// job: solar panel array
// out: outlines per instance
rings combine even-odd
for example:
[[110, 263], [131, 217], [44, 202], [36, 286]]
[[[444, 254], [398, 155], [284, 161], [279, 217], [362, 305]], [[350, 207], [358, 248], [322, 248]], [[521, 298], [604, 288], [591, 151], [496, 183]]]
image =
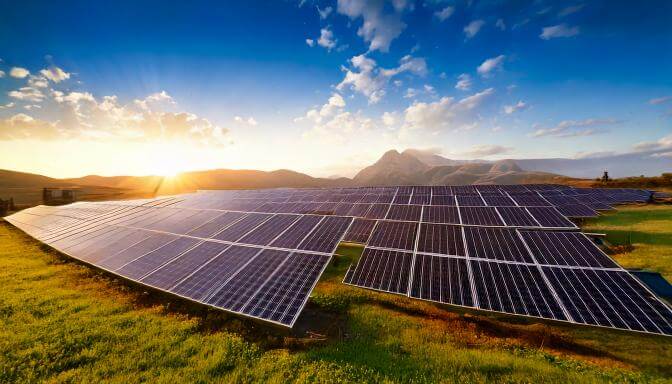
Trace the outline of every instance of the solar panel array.
[[[35, 207], [10, 216], [7, 220], [34, 237], [71, 256], [137, 282], [211, 306], [290, 327], [295, 323], [313, 288], [341, 240], [367, 244], [358, 265], [347, 272], [346, 283], [427, 300], [498, 311], [593, 324], [621, 327], [657, 333], [669, 333], [669, 310], [590, 242], [567, 217], [589, 217], [623, 202], [648, 201], [650, 192], [637, 190], [579, 189], [554, 185], [513, 185], [509, 186], [414, 186], [355, 188], [210, 191], [157, 199], [92, 203], [77, 203], [60, 207]], [[620, 323], [608, 316], [617, 309], [616, 301], [626, 305], [637, 322], [623, 314]], [[591, 301], [580, 295], [590, 295], [597, 288], [624, 295]], [[635, 309], [630, 303], [646, 303], [650, 307]], [[587, 280], [580, 288], [562, 286]], [[600, 283], [589, 281], [596, 276], [602, 279]], [[584, 270], [598, 275], [579, 275]]]
[[190, 197], [186, 195], [172, 198], [98, 203], [79, 203], [57, 207], [40, 206], [25, 210], [6, 218], [11, 223], [37, 239], [72, 257], [148, 286], [217, 308], [290, 327], [295, 323], [319, 277], [328, 264], [335, 249], [352, 222], [351, 217], [304, 214], [279, 214], [183, 208], [177, 207], [177, 203]]
[[[485, 310], [584, 324], [666, 335], [672, 335], [672, 310], [635, 277], [620, 267], [580, 231], [556, 230], [568, 218], [555, 214], [561, 208], [575, 203], [554, 207], [554, 203], [540, 204], [541, 192], [534, 197], [530, 194], [506, 197], [515, 201], [536, 204], [525, 208], [518, 206], [488, 207], [487, 201], [505, 201], [502, 197], [495, 198], [482, 196], [485, 206], [470, 205], [467, 210], [453, 210], [431, 216], [454, 217], [450, 212], [458, 213], [462, 220], [443, 220], [451, 223], [437, 223], [433, 221], [403, 222], [380, 220], [375, 225], [358, 262], [347, 270], [344, 283], [370, 289], [399, 294], [418, 299]], [[647, 201], [644, 193], [628, 193], [609, 200], [610, 204], [632, 201]], [[485, 209], [495, 209], [500, 217], [486, 213]], [[543, 226], [532, 226], [529, 215]], [[424, 206], [423, 210], [436, 208]]]

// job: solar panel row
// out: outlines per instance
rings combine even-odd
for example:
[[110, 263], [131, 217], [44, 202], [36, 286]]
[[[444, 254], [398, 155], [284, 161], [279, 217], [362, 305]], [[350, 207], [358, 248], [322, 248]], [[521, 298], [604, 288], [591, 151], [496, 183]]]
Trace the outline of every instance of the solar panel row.
[[252, 213], [211, 211], [170, 207], [164, 198], [160, 201], [138, 201], [137, 205], [109, 203], [100, 204], [82, 203], [61, 207], [38, 207], [20, 212], [6, 219], [14, 225], [66, 254], [116, 274], [155, 288], [222, 309], [292, 327], [315, 284], [352, 221], [351, 217]]

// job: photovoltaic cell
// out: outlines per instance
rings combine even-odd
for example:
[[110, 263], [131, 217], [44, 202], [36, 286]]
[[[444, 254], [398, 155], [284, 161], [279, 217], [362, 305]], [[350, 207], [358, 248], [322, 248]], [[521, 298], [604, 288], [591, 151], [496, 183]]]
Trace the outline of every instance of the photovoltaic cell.
[[545, 282], [538, 268], [526, 265], [472, 260], [471, 264], [480, 308], [501, 312], [541, 317], [560, 320], [567, 320], [559, 304]]
[[493, 207], [459, 207], [460, 216], [463, 224], [473, 225], [494, 226], [504, 226], [504, 224], [501, 220], [495, 208]]
[[258, 290], [275, 271], [288, 257], [291, 252], [266, 249], [261, 252], [224, 285], [219, 290], [206, 300], [208, 304], [238, 312], [242, 309]]
[[460, 224], [460, 217], [458, 212], [458, 208], [453, 206], [424, 206], [423, 210], [422, 221], [432, 223], [456, 224]]
[[189, 235], [197, 237], [208, 238], [223, 229], [235, 222], [244, 216], [246, 214], [239, 212], [225, 212], [220, 215], [212, 220], [208, 222], [204, 223], [196, 228], [188, 232]]
[[544, 267], [544, 272], [575, 322], [657, 333], [672, 334], [672, 313], [669, 308], [657, 299], [647, 290], [631, 275], [624, 271], [614, 271]]
[[497, 207], [496, 210], [497, 210], [507, 226], [516, 226], [535, 227], [539, 227], [539, 224], [529, 213], [525, 207]]
[[456, 201], [454, 196], [452, 195], [432, 195], [431, 200], [431, 205], [434, 206], [456, 206]]
[[505, 195], [482, 195], [483, 199], [488, 206], [494, 206], [501, 207], [516, 206], [515, 202], [512, 199]]
[[328, 253], [332, 253], [335, 249], [343, 235], [347, 230], [353, 218], [348, 217], [344, 217], [328, 216], [323, 219], [307, 237], [298, 245], [297, 249]]
[[342, 240], [346, 242], [361, 243], [363, 244], [367, 242], [375, 225], [376, 221], [367, 219], [355, 218], [352, 224]]
[[356, 266], [344, 282], [350, 284], [387, 292], [406, 294], [408, 287], [408, 281], [412, 260], [412, 253], [396, 251], [366, 248], [362, 254]]
[[372, 234], [367, 245], [377, 247], [404, 250], [413, 250], [414, 248], [416, 232], [417, 232], [418, 223], [391, 221], [379, 221]]
[[259, 253], [262, 249], [250, 247], [232, 246], [225, 250], [208, 263], [207, 268], [201, 268], [171, 289], [171, 292], [200, 301], [204, 300], [232, 276], [247, 262]]
[[183, 237], [181, 237], [169, 243], [128, 263], [117, 270], [120, 275], [133, 279], [139, 279], [163, 265], [198, 244], [199, 240]]
[[292, 253], [288, 258], [243, 308], [241, 312], [254, 316], [279, 322], [286, 325], [291, 326], [301, 310], [313, 286], [323, 269], [329, 261], [329, 256], [299, 253]]
[[572, 204], [570, 205], [562, 205], [556, 206], [556, 209], [563, 215], [567, 217], [595, 217], [599, 214], [593, 209], [585, 205], [581, 204]]
[[409, 294], [410, 297], [450, 304], [465, 306], [473, 306], [473, 302], [466, 263], [466, 259], [417, 254], [414, 262], [411, 288]]
[[291, 227], [270, 244], [271, 246], [275, 247], [292, 249], [296, 249], [298, 246], [323, 218], [320, 216], [306, 215], [297, 220]]
[[605, 254], [592, 242], [583, 233], [573, 232], [547, 231], [529, 231], [520, 231], [520, 233], [530, 249], [533, 255], [540, 264], [593, 267], [614, 268], [618, 267], [614, 261]]
[[386, 219], [389, 220], [412, 221], [420, 221], [422, 210], [422, 206], [418, 205], [391, 205], [387, 214]]
[[452, 225], [436, 224], [431, 224], [421, 223], [417, 249], [418, 252], [445, 255], [455, 255], [464, 256], [464, 241], [461, 227]]
[[499, 228], [483, 227], [465, 227], [464, 230], [468, 253], [470, 258], [478, 258], [496, 260], [511, 261], [525, 263], [534, 263], [534, 261], [525, 247], [525, 245], [515, 230]]
[[555, 228], [577, 228], [574, 224], [557, 211], [554, 207], [527, 207], [528, 210], [540, 225], [544, 227]]
[[241, 243], [257, 245], [268, 245], [277, 237], [290, 227], [294, 222], [301, 217], [297, 215], [279, 214], [270, 218], [266, 221], [241, 238], [239, 241]]
[[473, 206], [484, 206], [485, 204], [482, 198], [478, 195], [457, 195], [456, 197], [458, 205], [462, 207], [462, 206], [466, 207]]
[[206, 241], [160, 268], [142, 279], [141, 281], [148, 285], [167, 290], [212, 259], [227, 248], [229, 245], [213, 242]]

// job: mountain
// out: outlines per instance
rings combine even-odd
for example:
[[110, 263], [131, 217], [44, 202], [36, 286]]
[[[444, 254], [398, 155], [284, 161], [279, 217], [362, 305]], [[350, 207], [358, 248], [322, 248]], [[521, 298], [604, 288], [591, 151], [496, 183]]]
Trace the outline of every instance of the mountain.
[[363, 169], [353, 178], [353, 182], [357, 185], [380, 185], [421, 184], [424, 178], [423, 174], [432, 167], [426, 164], [410, 154], [404, 153], [400, 153], [395, 150], [390, 150], [383, 155], [376, 163]]
[[600, 177], [605, 170], [609, 171], [610, 176], [616, 178], [645, 175], [652, 176], [672, 171], [672, 161], [669, 157], [661, 156], [658, 150], [648, 152], [617, 154], [573, 159], [561, 158], [537, 159], [520, 159], [515, 161], [526, 170], [539, 171], [548, 171], [579, 178], [593, 178]]
[[[606, 154], [581, 158], [553, 158], [531, 159], [509, 159], [524, 171], [534, 171], [559, 174], [576, 178], [586, 178], [593, 179], [601, 176], [604, 170], [609, 171], [610, 176], [616, 178], [645, 175], [652, 176], [672, 171], [672, 163], [669, 157], [661, 156], [660, 150], [654, 151], [619, 154]], [[493, 161], [483, 160], [458, 160], [445, 158], [430, 151], [414, 149], [407, 149], [402, 153], [411, 155], [427, 165], [433, 166], [456, 165], [479, 163], [493, 163]]]
[[352, 180], [357, 185], [401, 185], [490, 184], [550, 183], [564, 181], [565, 177], [548, 172], [528, 171], [523, 170], [516, 160], [502, 160], [494, 162], [471, 162], [447, 159], [435, 154], [416, 150], [407, 150], [401, 153], [393, 150], [387, 152], [374, 164], [361, 170]]

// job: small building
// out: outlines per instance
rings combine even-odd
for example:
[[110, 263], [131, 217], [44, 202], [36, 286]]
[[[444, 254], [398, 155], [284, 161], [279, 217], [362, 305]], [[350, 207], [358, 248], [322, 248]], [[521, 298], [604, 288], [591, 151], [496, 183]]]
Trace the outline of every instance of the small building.
[[15, 209], [13, 198], [10, 198], [7, 200], [0, 199], [0, 217], [7, 215], [9, 212], [17, 210]]
[[78, 191], [76, 189], [56, 188], [43, 188], [43, 204], [48, 205], [60, 205], [72, 203], [76, 200], [76, 196]]

